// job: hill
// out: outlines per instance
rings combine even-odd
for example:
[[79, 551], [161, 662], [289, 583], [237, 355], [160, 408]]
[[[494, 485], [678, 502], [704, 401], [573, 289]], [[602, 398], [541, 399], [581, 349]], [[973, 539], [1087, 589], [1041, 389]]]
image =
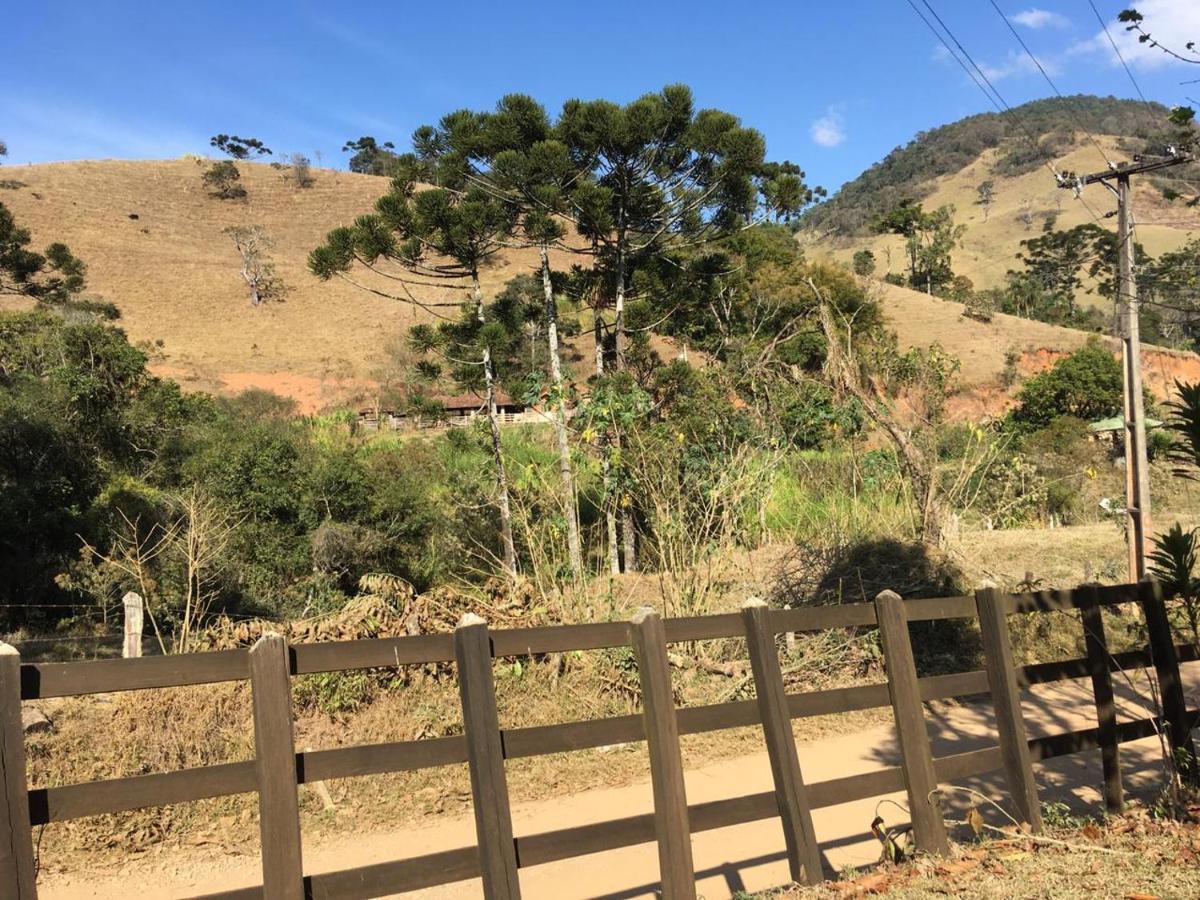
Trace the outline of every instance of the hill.
[[[427, 314], [408, 305], [373, 296], [337, 280], [323, 284], [306, 270], [306, 257], [330, 229], [366, 212], [389, 185], [386, 178], [315, 168], [313, 186], [299, 189], [281, 170], [259, 163], [239, 163], [248, 196], [243, 202], [212, 199], [201, 182], [202, 162], [187, 159], [167, 161], [88, 161], [3, 167], [0, 199], [32, 234], [35, 247], [60, 239], [87, 263], [89, 291], [115, 303], [122, 313], [121, 323], [134, 341], [152, 344], [156, 370], [194, 388], [235, 391], [258, 385], [297, 398], [306, 409], [316, 409], [362, 390], [386, 359], [386, 348]], [[273, 258], [288, 289], [283, 303], [252, 307], [239, 272], [240, 261], [224, 227], [261, 224], [275, 244]], [[485, 286], [496, 287], [537, 264], [534, 251], [510, 251], [500, 265], [484, 273]], [[428, 292], [420, 299], [458, 299], [449, 287], [436, 296]]]
[[[1048, 369], [1057, 359], [1083, 345], [1089, 333], [998, 312], [987, 324], [963, 315], [963, 305], [903, 287], [879, 283], [880, 297], [901, 347], [926, 346], [935, 340], [960, 360], [959, 385], [962, 389], [953, 404], [955, 415], [969, 418], [1000, 413], [1011, 403], [1011, 391], [1001, 390], [1000, 381], [1010, 358], [1019, 375], [1026, 376]], [[1200, 381], [1200, 356], [1189, 352], [1143, 347], [1143, 373], [1147, 387], [1159, 400], [1170, 396], [1176, 379]], [[1114, 339], [1107, 340], [1114, 353], [1119, 351], [1119, 343]]]
[[1036, 100], [1014, 108], [1011, 114], [981, 113], [919, 133], [907, 144], [895, 149], [852, 181], [845, 184], [825, 203], [806, 212], [802, 220], [807, 229], [844, 236], [860, 234], [869, 229], [871, 218], [906, 198], [923, 199], [936, 179], [957, 173], [989, 151], [993, 151], [993, 167], [997, 176], [1008, 178], [1035, 171], [1045, 172], [1044, 162], [1056, 160], [1064, 148], [1085, 137], [1080, 129], [1096, 134], [1124, 136], [1142, 146], [1153, 145], [1169, 111], [1164, 106], [1114, 98], [1078, 95], [1070, 97]]
[[[1030, 139], [997, 114], [978, 115], [923, 133], [842, 188], [831, 200], [805, 215], [799, 239], [810, 253], [848, 263], [856, 251], [866, 248], [876, 253], [877, 276], [906, 269], [902, 236], [872, 234], [868, 226], [873, 216], [904, 198], [920, 199], [927, 210], [953, 204], [956, 223], [968, 226], [961, 246], [952, 254], [955, 273], [968, 276], [978, 289], [1001, 286], [1007, 271], [1017, 266], [1015, 259], [1021, 240], [1037, 236], [1047, 218], [1053, 217], [1058, 229], [1093, 222], [1092, 211], [1101, 216], [1115, 205], [1101, 186], [1088, 188], [1086, 205], [1058, 187], [1043, 161], [1050, 160], [1061, 170], [1085, 172], [1105, 169], [1105, 157], [1077, 123], [1088, 129], [1109, 159], [1118, 160], [1156, 147], [1154, 125], [1163, 121], [1164, 107], [1111, 98], [1077, 97], [1036, 101], [1014, 110], [1041, 141], [1041, 155], [1032, 154]], [[1134, 200], [1139, 242], [1154, 256], [1181, 246], [1192, 234], [1200, 234], [1200, 209], [1164, 199], [1165, 179], [1136, 179]], [[990, 179], [995, 184], [995, 199], [987, 211], [977, 203], [977, 186]], [[1115, 218], [1099, 219], [1104, 227], [1115, 230]]]
[[[427, 319], [428, 313], [363, 292], [341, 281], [322, 283], [307, 272], [306, 255], [332, 227], [352, 221], [388, 188], [386, 178], [316, 169], [314, 186], [301, 190], [270, 165], [242, 163], [247, 201], [219, 201], [208, 196], [200, 182], [200, 164], [188, 159], [169, 161], [90, 161], [3, 168], [6, 184], [0, 198], [33, 233], [35, 246], [62, 239], [89, 264], [89, 290], [115, 303], [122, 313], [121, 324], [135, 341], [144, 342], [154, 354], [153, 369], [192, 388], [228, 393], [259, 386], [296, 399], [305, 413], [368, 396], [389, 352], [411, 325]], [[986, 324], [963, 317], [959, 305], [891, 285], [880, 285], [882, 304], [903, 346], [926, 345], [934, 339], [963, 360], [963, 384], [971, 389], [996, 382], [1009, 350], [1017, 350], [1033, 369], [1085, 340], [1084, 333], [1003, 315]], [[275, 242], [274, 258], [288, 289], [285, 302], [252, 308], [239, 274], [237, 254], [221, 229], [238, 224], [262, 224]], [[535, 253], [513, 250], [484, 275], [487, 286], [496, 287], [536, 265]], [[934, 198], [965, 191], [973, 176], [969, 167], [935, 185]], [[584, 373], [592, 356], [587, 330], [566, 351]], [[655, 337], [655, 347], [666, 359], [679, 351], [669, 339]], [[999, 196], [991, 218], [1001, 220], [1000, 207], [1009, 200]], [[449, 289], [439, 298], [426, 291], [421, 299], [454, 299]], [[981, 264], [990, 262], [986, 249], [978, 249]]]

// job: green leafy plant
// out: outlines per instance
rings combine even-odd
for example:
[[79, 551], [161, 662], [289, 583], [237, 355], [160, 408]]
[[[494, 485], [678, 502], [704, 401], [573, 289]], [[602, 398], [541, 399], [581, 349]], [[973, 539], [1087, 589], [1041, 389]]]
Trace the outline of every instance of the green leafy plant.
[[1151, 572], [1167, 593], [1174, 595], [1181, 603], [1195, 641], [1200, 642], [1200, 583], [1195, 576], [1197, 557], [1200, 546], [1200, 536], [1197, 529], [1184, 530], [1177, 521], [1167, 532], [1153, 537], [1154, 551], [1149, 554]]
[[1165, 426], [1177, 439], [1167, 456], [1177, 464], [1175, 474], [1181, 477], [1196, 478], [1197, 470], [1200, 466], [1200, 382], [1190, 383], [1176, 381], [1177, 399], [1165, 403], [1169, 415]]

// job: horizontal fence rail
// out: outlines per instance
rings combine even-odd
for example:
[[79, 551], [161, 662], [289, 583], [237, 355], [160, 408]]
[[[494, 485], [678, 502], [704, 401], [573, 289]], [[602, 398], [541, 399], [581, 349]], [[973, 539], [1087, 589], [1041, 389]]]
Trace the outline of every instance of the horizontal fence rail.
[[[911, 758], [902, 765], [806, 785], [790, 767], [778, 768], [775, 791], [701, 804], [687, 804], [677, 780], [678, 736], [764, 724], [759, 699], [670, 709], [659, 681], [653, 682], [658, 699], [647, 713], [506, 730], [489, 718], [490, 659], [644, 645], [639, 657], [669, 643], [747, 638], [747, 622], [770, 635], [879, 625], [876, 602], [841, 605], [658, 620], [657, 627], [617, 622], [494, 630], [473, 621], [470, 642], [461, 633], [283, 646], [277, 670], [291, 676], [370, 668], [444, 664], [473, 665], [470, 695], [464, 687], [463, 704], [483, 702], [476, 717], [475, 750], [464, 735], [296, 752], [290, 737], [290, 699], [273, 687], [271, 705], [254, 693], [271, 748], [256, 747], [257, 760], [28, 790], [28, 819], [17, 830], [84, 817], [240, 794], [270, 791], [272, 816], [291, 816], [288, 795], [298, 784], [465, 764], [475, 758], [474, 800], [503, 780], [503, 761], [647, 740], [647, 728], [670, 714], [672, 727], [652, 737], [664, 786], [653, 813], [544, 833], [512, 837], [505, 794], [492, 805], [494, 816], [480, 823], [480, 845], [304, 878], [304, 892], [311, 897], [367, 897], [484, 876], [490, 898], [520, 896], [514, 869], [657, 840], [663, 853], [664, 830], [686, 834], [786, 815], [797, 802], [812, 810], [906, 789]], [[1099, 689], [1112, 672], [1147, 670], [1178, 683], [1178, 663], [1200, 657], [1194, 645], [1162, 645], [1097, 657], [1095, 635], [1090, 632], [1088, 657], [1009, 668], [1018, 688], [1089, 676], [1097, 689], [1098, 727], [1025, 740], [1018, 720], [995, 746], [927, 761], [937, 783], [1008, 768], [1010, 778], [1022, 778], [1021, 765], [1094, 749], [1106, 752], [1106, 799], [1120, 801], [1109, 772], [1118, 745], [1168, 730], [1174, 744], [1188, 746], [1197, 714], [1176, 705], [1161, 716], [1117, 723], [1104, 717]], [[175, 656], [71, 663], [24, 663], [18, 672], [21, 700], [251, 680], [253, 651], [243, 649]], [[774, 690], [788, 720], [891, 706], [897, 716], [918, 724], [922, 701], [992, 695], [989, 669], [912, 679], [916, 691], [907, 699], [896, 694], [905, 681], [790, 694], [761, 680], [778, 676], [778, 666], [761, 665], [754, 672], [759, 696]], [[1135, 602], [1152, 613], [1164, 602], [1156, 585], [1140, 584], [995, 596], [992, 615], [1079, 610], [1087, 610]], [[901, 623], [978, 617], [978, 596], [903, 600]], [[265, 886], [210, 895], [214, 898], [279, 896], [272, 883], [300, 877], [300, 855], [288, 844], [264, 872]], [[812, 854], [802, 828], [788, 844], [794, 870], [814, 881]], [[894, 622], [885, 664], [891, 669], [908, 637]], [[672, 896], [689, 896], [680, 868], [663, 876]], [[490, 871], [481, 870], [481, 849], [487, 842]], [[268, 748], [276, 765], [267, 771], [261, 763]], [[1014, 754], [1011, 740], [1019, 739], [1028, 752]], [[294, 774], [277, 772], [289, 759], [294, 760]], [[772, 754], [782, 747], [775, 727]], [[264, 825], [264, 852], [272, 838]], [[911, 752], [927, 754], [918, 741]], [[14, 808], [10, 782], [7, 808]]]

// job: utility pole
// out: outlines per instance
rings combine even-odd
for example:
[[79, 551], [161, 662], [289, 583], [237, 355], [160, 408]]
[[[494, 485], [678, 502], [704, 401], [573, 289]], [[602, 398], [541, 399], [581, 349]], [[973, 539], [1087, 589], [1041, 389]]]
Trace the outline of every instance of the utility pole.
[[1146, 577], [1146, 559], [1151, 519], [1151, 506], [1141, 365], [1139, 309], [1134, 271], [1135, 249], [1131, 183], [1131, 176], [1191, 162], [1192, 156], [1172, 152], [1171, 157], [1147, 159], [1135, 156], [1133, 163], [1121, 163], [1106, 171], [1082, 176], [1064, 172], [1058, 179], [1059, 188], [1073, 188], [1078, 193], [1087, 184], [1102, 183], [1115, 194], [1118, 202], [1117, 225], [1119, 263], [1117, 302], [1117, 327], [1122, 349], [1124, 439], [1125, 452], [1127, 545], [1129, 580], [1138, 582]]

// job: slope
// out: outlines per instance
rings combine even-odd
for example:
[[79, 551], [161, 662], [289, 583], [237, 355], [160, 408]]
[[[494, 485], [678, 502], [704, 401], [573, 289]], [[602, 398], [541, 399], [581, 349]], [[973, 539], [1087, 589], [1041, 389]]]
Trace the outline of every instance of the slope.
[[[385, 363], [386, 351], [412, 324], [429, 319], [429, 313], [364, 292], [338, 280], [322, 283], [307, 272], [306, 257], [330, 229], [366, 212], [389, 185], [385, 178], [316, 168], [312, 187], [298, 189], [283, 170], [256, 163], [239, 163], [248, 196], [243, 202], [210, 198], [200, 180], [204, 161], [188, 158], [168, 161], [89, 161], [4, 167], [0, 199], [32, 233], [36, 248], [60, 239], [88, 263], [89, 291], [117, 304], [130, 339], [150, 343], [157, 370], [190, 386], [216, 390], [263, 386], [297, 397], [306, 408], [320, 407], [361, 386]], [[285, 302], [253, 308], [239, 273], [240, 261], [224, 227], [261, 224], [275, 243], [274, 260], [287, 288]], [[536, 252], [514, 249], [483, 276], [489, 290], [536, 265]], [[462, 291], [443, 288], [425, 291], [421, 300], [458, 301]]]
[[[956, 172], [922, 183], [919, 193], [926, 210], [949, 204], [955, 206], [955, 223], [967, 225], [961, 246], [953, 254], [953, 270], [970, 278], [976, 289], [1003, 286], [1006, 271], [1019, 267], [1016, 257], [1022, 240], [1038, 236], [1046, 219], [1052, 217], [1057, 228], [1069, 228], [1093, 221], [1092, 212], [1099, 216], [1101, 226], [1115, 231], [1115, 219], [1102, 216], [1116, 205], [1103, 186], [1088, 187], [1083, 203], [1057, 187], [1050, 172], [1043, 165], [1017, 175], [1004, 176], [996, 171], [1003, 151], [995, 148], [986, 150]], [[1150, 178], [1135, 180], [1134, 205], [1139, 241], [1152, 256], [1179, 247], [1192, 236], [1200, 234], [1200, 208], [1187, 208], [1182, 202], [1168, 203]], [[876, 275], [907, 273], [903, 238], [895, 235], [858, 234], [842, 236], [808, 230], [798, 236], [808, 252], [816, 257], [826, 256], [848, 264], [857, 250], [869, 249], [876, 255]], [[1085, 139], [1079, 140], [1055, 159], [1059, 169], [1081, 172], [1104, 170], [1106, 164], [1097, 147]], [[1121, 149], [1122, 137], [1096, 136], [1108, 157], [1114, 160], [1128, 159], [1128, 151]], [[987, 179], [995, 183], [995, 199], [987, 210], [978, 204], [976, 187]]]

